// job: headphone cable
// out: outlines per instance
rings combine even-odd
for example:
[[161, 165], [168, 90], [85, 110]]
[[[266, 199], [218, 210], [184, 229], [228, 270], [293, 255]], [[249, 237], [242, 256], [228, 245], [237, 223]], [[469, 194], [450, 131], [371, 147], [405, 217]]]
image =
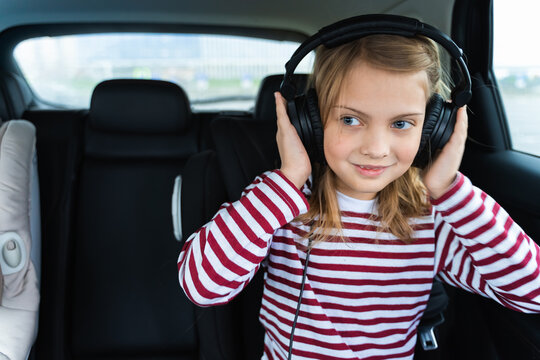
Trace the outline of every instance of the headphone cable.
[[292, 356], [292, 349], [294, 334], [299, 313], [302, 301], [303, 292], [306, 278], [309, 259], [311, 248], [312, 239], [309, 239], [308, 248], [306, 255], [305, 263], [302, 278], [301, 285], [298, 302], [294, 320], [292, 326], [289, 346], [289, 350], [287, 360], [291, 360]]

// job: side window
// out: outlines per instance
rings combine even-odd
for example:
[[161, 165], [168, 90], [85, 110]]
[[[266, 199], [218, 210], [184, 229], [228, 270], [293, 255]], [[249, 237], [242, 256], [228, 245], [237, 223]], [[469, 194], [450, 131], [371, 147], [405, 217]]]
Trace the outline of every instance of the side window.
[[540, 156], [540, 48], [537, 43], [540, 32], [538, 25], [538, 14], [540, 10], [540, 2], [536, 0], [495, 0], [493, 5], [494, 13], [494, 50], [493, 65], [499, 88], [503, 99], [512, 141], [512, 149], [519, 151]]

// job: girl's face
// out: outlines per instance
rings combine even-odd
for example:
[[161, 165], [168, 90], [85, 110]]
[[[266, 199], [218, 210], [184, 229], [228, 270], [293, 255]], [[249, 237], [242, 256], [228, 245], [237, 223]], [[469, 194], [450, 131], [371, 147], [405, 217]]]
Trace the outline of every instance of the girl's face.
[[324, 129], [324, 152], [329, 166], [336, 175], [337, 190], [348, 196], [364, 200], [374, 199], [378, 192], [405, 173], [411, 165], [419, 148], [426, 106], [428, 81], [425, 71], [410, 73], [399, 73], [382, 70], [362, 62], [355, 65], [345, 81], [337, 103], [331, 110]]

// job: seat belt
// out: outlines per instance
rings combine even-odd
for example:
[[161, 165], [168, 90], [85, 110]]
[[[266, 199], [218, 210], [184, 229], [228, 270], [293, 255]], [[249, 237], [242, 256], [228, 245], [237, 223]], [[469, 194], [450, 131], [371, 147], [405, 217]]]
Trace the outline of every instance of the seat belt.
[[423, 349], [426, 351], [436, 350], [438, 347], [438, 343], [435, 334], [435, 328], [444, 322], [444, 317], [443, 313], [448, 305], [448, 297], [442, 283], [438, 280], [434, 279], [427, 306], [418, 328], [418, 337]]

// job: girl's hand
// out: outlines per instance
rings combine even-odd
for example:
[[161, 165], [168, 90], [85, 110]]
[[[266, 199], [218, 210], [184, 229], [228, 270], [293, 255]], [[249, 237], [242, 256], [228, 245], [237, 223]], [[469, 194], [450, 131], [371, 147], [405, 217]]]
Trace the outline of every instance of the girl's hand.
[[311, 172], [311, 164], [307, 153], [294, 127], [290, 121], [286, 111], [286, 101], [279, 92], [275, 92], [277, 121], [277, 130], [276, 139], [281, 160], [281, 171], [299, 190], [305, 184]]
[[448, 189], [455, 179], [463, 156], [467, 134], [468, 119], [465, 105], [458, 110], [454, 131], [449, 140], [435, 160], [432, 165], [425, 169], [423, 176], [423, 181], [431, 197], [436, 199], [443, 195]]

